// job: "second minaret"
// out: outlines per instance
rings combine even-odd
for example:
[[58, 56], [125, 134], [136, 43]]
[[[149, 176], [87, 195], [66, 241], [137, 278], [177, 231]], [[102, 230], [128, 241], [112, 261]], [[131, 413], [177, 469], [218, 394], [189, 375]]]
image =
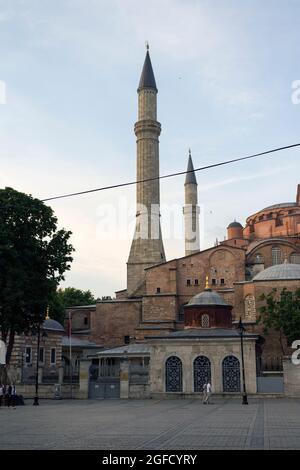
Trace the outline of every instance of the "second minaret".
[[199, 223], [199, 216], [200, 210], [198, 204], [198, 195], [197, 182], [195, 174], [191, 155], [191, 151], [189, 149], [189, 155], [187, 171], [185, 183], [185, 204], [183, 210], [184, 215], [185, 235], [185, 256], [190, 255], [194, 253], [199, 252], [200, 248]]

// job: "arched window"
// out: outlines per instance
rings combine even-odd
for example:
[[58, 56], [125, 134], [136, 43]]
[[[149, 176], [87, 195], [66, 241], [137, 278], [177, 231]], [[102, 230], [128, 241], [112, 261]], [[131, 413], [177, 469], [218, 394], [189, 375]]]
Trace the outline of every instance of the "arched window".
[[210, 361], [207, 357], [203, 356], [198, 356], [194, 361], [193, 367], [194, 375], [194, 392], [202, 392], [203, 390], [203, 385], [209, 381], [210, 383], [211, 381], [211, 365]]
[[182, 363], [180, 359], [176, 356], [172, 356], [167, 359], [165, 367], [166, 371], [166, 392], [182, 392]]
[[245, 314], [245, 319], [250, 320], [256, 320], [256, 316], [255, 297], [252, 295], [250, 294], [246, 296], [244, 300]]
[[295, 252], [291, 254], [290, 258], [290, 262], [293, 264], [300, 264], [300, 254]]
[[209, 328], [209, 315], [207, 314], [203, 314], [201, 317], [201, 324], [202, 328]]
[[255, 263], [262, 264], [264, 264], [264, 258], [261, 253], [256, 253], [254, 259]]
[[275, 265], [282, 264], [282, 252], [280, 247], [275, 247], [277, 246], [274, 247], [273, 246], [271, 251], [272, 255], [272, 265]]
[[222, 365], [223, 381], [223, 392], [240, 392], [241, 387], [240, 384], [240, 363], [238, 359], [234, 356], [228, 356], [224, 358]]

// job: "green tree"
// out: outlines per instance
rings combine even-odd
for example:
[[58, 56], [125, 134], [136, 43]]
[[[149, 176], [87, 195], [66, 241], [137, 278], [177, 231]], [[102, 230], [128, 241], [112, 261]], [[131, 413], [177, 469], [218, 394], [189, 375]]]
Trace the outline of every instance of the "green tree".
[[90, 290], [85, 291], [71, 287], [68, 287], [64, 289], [61, 288], [56, 291], [52, 297], [50, 303], [50, 308], [49, 312], [51, 317], [62, 323], [64, 322], [65, 312], [66, 308], [77, 306], [88, 305], [95, 304], [97, 300], [95, 299]]
[[260, 315], [258, 319], [258, 323], [262, 323], [264, 327], [264, 332], [266, 335], [271, 328], [278, 332], [281, 347], [283, 354], [285, 354], [284, 345], [284, 338], [286, 338], [288, 344], [290, 344], [295, 340], [300, 338], [300, 289], [298, 289], [294, 292], [288, 291], [285, 287], [278, 296], [277, 289], [273, 289], [270, 293], [264, 294], [259, 298], [266, 302], [260, 309]]
[[58, 285], [64, 278], [65, 271], [69, 269], [72, 261], [71, 254], [74, 248], [68, 242], [71, 232], [57, 229], [57, 219], [54, 215], [53, 210], [41, 201], [11, 188], [0, 189], [0, 324], [2, 341], [8, 342], [6, 362], [9, 363], [14, 343], [15, 335], [28, 332], [32, 326], [43, 321], [47, 305]]

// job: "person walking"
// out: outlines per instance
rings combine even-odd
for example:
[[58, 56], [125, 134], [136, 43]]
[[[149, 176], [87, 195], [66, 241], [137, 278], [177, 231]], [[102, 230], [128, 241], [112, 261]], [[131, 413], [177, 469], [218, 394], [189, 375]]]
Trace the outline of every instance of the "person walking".
[[8, 408], [13, 407], [11, 408], [15, 409], [16, 397], [16, 389], [14, 384], [10, 384], [7, 389], [7, 406]]
[[205, 404], [209, 404], [209, 402], [212, 392], [212, 388], [210, 382], [208, 381], [206, 385], [206, 391]]
[[14, 382], [11, 386], [11, 404], [14, 410], [15, 408], [16, 410], [16, 388]]

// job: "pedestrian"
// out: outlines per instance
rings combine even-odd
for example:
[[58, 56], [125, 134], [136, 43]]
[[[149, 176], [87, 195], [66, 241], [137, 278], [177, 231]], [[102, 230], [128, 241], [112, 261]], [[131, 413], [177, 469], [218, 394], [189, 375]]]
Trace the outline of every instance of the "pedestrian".
[[210, 397], [212, 393], [212, 388], [210, 382], [208, 381], [206, 385], [206, 391], [205, 404], [209, 404]]
[[4, 394], [4, 388], [3, 384], [0, 383], [0, 408], [1, 408], [3, 400]]
[[12, 406], [13, 409], [15, 409], [16, 395], [16, 389], [14, 384], [10, 384], [7, 389], [7, 407], [9, 408]]
[[11, 404], [14, 410], [15, 408], [16, 410], [16, 388], [14, 382], [11, 387]]
[[203, 404], [206, 404], [206, 398], [207, 386], [207, 382], [205, 382], [202, 389], [203, 391]]

